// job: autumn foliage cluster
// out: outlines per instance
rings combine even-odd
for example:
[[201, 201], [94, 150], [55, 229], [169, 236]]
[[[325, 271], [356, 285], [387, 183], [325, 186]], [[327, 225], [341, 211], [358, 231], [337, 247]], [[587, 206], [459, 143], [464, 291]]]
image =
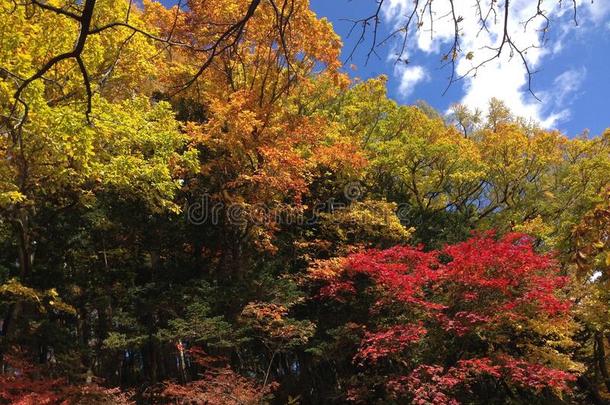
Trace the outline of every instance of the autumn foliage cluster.
[[[416, 403], [459, 403], [458, 398], [475, 385], [494, 394], [498, 400], [506, 395], [505, 389], [530, 390], [534, 396], [544, 390], [560, 395], [570, 391], [570, 385], [577, 377], [572, 373], [577, 367], [573, 364], [565, 370], [559, 358], [553, 359], [554, 350], [573, 344], [567, 336], [563, 340], [555, 335], [556, 327], [568, 332], [573, 325], [570, 315], [571, 301], [562, 294], [569, 280], [561, 274], [558, 262], [533, 252], [531, 239], [521, 234], [508, 234], [498, 241], [490, 233], [438, 250], [425, 252], [417, 248], [399, 246], [385, 250], [369, 250], [351, 255], [341, 261], [318, 262], [310, 272], [310, 277], [323, 285], [317, 299], [335, 301], [335, 305], [348, 306], [364, 297], [373, 304], [368, 308], [368, 321], [364, 323], [355, 319], [342, 319], [361, 339], [352, 361], [366, 374], [373, 374], [352, 392], [355, 399], [367, 398], [372, 391], [370, 381], [389, 398], [410, 398]], [[541, 364], [540, 356], [547, 354], [554, 361]], [[358, 314], [356, 307], [346, 313]]]
[[[191, 0], [172, 9], [153, 1], [103, 0], [0, 2], [0, 404], [261, 404], [411, 403], [416, 404], [604, 404], [610, 402], [610, 315], [610, 132], [567, 136], [516, 116], [499, 100], [490, 100], [486, 114], [457, 105], [443, 115], [423, 102], [401, 106], [387, 96], [384, 76], [363, 81], [344, 74], [340, 60], [341, 42], [329, 22], [313, 14], [307, 1]], [[94, 3], [93, 13], [86, 19], [79, 15]]]

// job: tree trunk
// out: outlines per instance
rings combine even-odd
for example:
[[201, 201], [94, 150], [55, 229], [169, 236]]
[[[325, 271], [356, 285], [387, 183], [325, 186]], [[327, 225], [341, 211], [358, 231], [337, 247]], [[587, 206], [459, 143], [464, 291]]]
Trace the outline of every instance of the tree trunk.
[[18, 243], [18, 255], [20, 276], [22, 282], [31, 272], [32, 262], [29, 230], [28, 217], [27, 213], [23, 210], [21, 210], [16, 221], [15, 220]]
[[[27, 210], [21, 209], [16, 213], [16, 218], [13, 223], [17, 238], [19, 273], [20, 280], [23, 284], [31, 272], [32, 264], [32, 256], [29, 229], [29, 220]], [[8, 312], [3, 321], [0, 335], [3, 336], [3, 346], [6, 345], [5, 341], [10, 341], [16, 330], [16, 324], [22, 310], [22, 303], [16, 302], [9, 305]], [[2, 368], [4, 368], [4, 347], [0, 347], [0, 361], [2, 364]]]
[[608, 401], [604, 400], [599, 393], [597, 388], [585, 375], [581, 375], [577, 380], [578, 384], [584, 392], [588, 394], [588, 399], [590, 399], [592, 404], [597, 405], [608, 405]]
[[607, 390], [610, 392], [610, 376], [606, 362], [606, 358], [604, 342], [603, 335], [601, 332], [595, 332], [595, 352], [596, 360]]

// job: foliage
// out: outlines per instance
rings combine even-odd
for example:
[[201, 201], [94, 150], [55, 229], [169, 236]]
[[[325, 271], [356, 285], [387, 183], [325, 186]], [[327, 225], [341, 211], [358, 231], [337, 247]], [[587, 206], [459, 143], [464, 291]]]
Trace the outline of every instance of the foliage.
[[[371, 295], [370, 319], [360, 327], [364, 333], [352, 356], [362, 372], [348, 399], [372, 401], [394, 397], [409, 398], [416, 403], [459, 403], [458, 399], [482, 401], [493, 401], [499, 395], [521, 396], [525, 401], [528, 395], [561, 395], [570, 391], [569, 383], [576, 378], [570, 373], [579, 371], [581, 366], [568, 360], [575, 326], [569, 316], [571, 304], [563, 295], [568, 279], [560, 275], [558, 263], [549, 257], [535, 254], [531, 239], [519, 234], [509, 234], [496, 241], [489, 233], [440, 250], [427, 252], [412, 247], [396, 247], [386, 250], [370, 250], [350, 255], [341, 261], [318, 265], [310, 271], [311, 283], [322, 283], [318, 299], [335, 300], [348, 307], [363, 295]], [[387, 376], [383, 395], [379, 385], [382, 380], [373, 376]], [[353, 323], [360, 321], [349, 316], [341, 322]], [[325, 266], [334, 267], [334, 272], [323, 271]]]
[[101, 0], [1, 2], [0, 7], [0, 397], [2, 403], [126, 404], [131, 403], [377, 403], [603, 403], [610, 395], [610, 380], [606, 352], [610, 346], [608, 278], [608, 190], [610, 183], [610, 133], [570, 137], [515, 116], [502, 101], [491, 99], [487, 115], [456, 104], [445, 117], [424, 102], [401, 106], [387, 96], [386, 77], [352, 80], [340, 69], [341, 42], [329, 22], [316, 16], [306, 0], [283, 1], [191, 1], [169, 8], [156, 1]]

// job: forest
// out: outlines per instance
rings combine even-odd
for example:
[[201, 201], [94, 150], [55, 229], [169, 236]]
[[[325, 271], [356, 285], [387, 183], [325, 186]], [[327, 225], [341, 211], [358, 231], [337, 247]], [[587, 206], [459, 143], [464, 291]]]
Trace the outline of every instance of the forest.
[[[0, 0], [0, 404], [419, 404], [610, 404], [610, 128], [602, 133], [565, 134], [516, 115], [506, 103], [492, 98], [485, 114], [457, 103], [447, 115], [422, 102], [404, 106], [388, 96], [386, 76], [359, 81], [346, 73], [341, 58], [342, 41], [329, 21], [314, 14], [307, 0], [193, 0], [171, 7], [152, 0]], [[456, 41], [447, 58], [453, 61], [461, 50]], [[376, 34], [370, 21], [364, 21], [367, 36]], [[488, 6], [501, 13], [498, 1]]]

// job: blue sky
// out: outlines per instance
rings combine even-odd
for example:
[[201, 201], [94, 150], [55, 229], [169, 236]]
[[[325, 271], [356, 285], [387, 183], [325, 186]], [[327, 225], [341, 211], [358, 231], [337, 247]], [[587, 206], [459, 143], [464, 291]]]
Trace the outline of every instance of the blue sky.
[[[395, 64], [395, 42], [378, 49], [379, 57], [372, 56], [366, 64], [367, 43], [363, 43], [349, 63], [355, 65], [356, 71], [345, 66], [350, 75], [364, 79], [383, 74], [389, 77], [388, 88], [389, 95], [400, 103], [410, 104], [421, 98], [440, 111], [445, 112], [453, 102], [462, 102], [474, 108], [484, 108], [490, 97], [502, 98], [515, 113], [541, 122], [543, 126], [560, 129], [570, 136], [578, 135], [587, 127], [595, 136], [610, 125], [610, 0], [579, 1], [579, 25], [574, 27], [568, 8], [559, 9], [555, 0], [547, 0], [545, 3], [552, 21], [547, 43], [543, 49], [530, 51], [527, 57], [538, 72], [534, 75], [532, 88], [542, 102], [538, 101], [527, 92], [526, 72], [522, 64], [515, 58], [509, 60], [508, 56], [489, 64], [473, 79], [466, 79], [452, 85], [446, 95], [442, 94], [448, 83], [449, 69], [440, 69], [442, 52], [448, 48], [453, 29], [447, 20], [439, 19], [435, 24], [437, 34], [432, 41], [429, 33], [412, 36], [408, 49], [409, 64]], [[347, 35], [352, 24], [344, 19], [355, 19], [370, 15], [376, 6], [375, 0], [310, 0], [312, 8], [321, 17], [327, 17], [344, 41], [343, 60], [347, 58], [358, 37], [357, 29], [349, 39]], [[465, 27], [462, 39], [465, 51], [472, 50], [475, 56], [473, 61], [463, 58], [458, 61], [458, 69], [466, 70], [475, 61], [486, 56], [481, 44], [493, 44], [496, 39], [493, 32], [487, 37], [476, 34], [476, 29], [467, 29], [468, 18], [475, 18], [470, 0], [459, 0]], [[536, 3], [532, 0], [513, 0], [510, 26], [514, 27], [512, 34], [525, 45], [537, 42], [537, 28], [541, 28], [542, 21], [534, 21], [526, 32], [520, 23]], [[381, 30], [386, 32], [398, 23], [409, 10], [413, 0], [386, 0], [382, 14]], [[439, 5], [435, 15], [443, 16], [442, 1]]]

